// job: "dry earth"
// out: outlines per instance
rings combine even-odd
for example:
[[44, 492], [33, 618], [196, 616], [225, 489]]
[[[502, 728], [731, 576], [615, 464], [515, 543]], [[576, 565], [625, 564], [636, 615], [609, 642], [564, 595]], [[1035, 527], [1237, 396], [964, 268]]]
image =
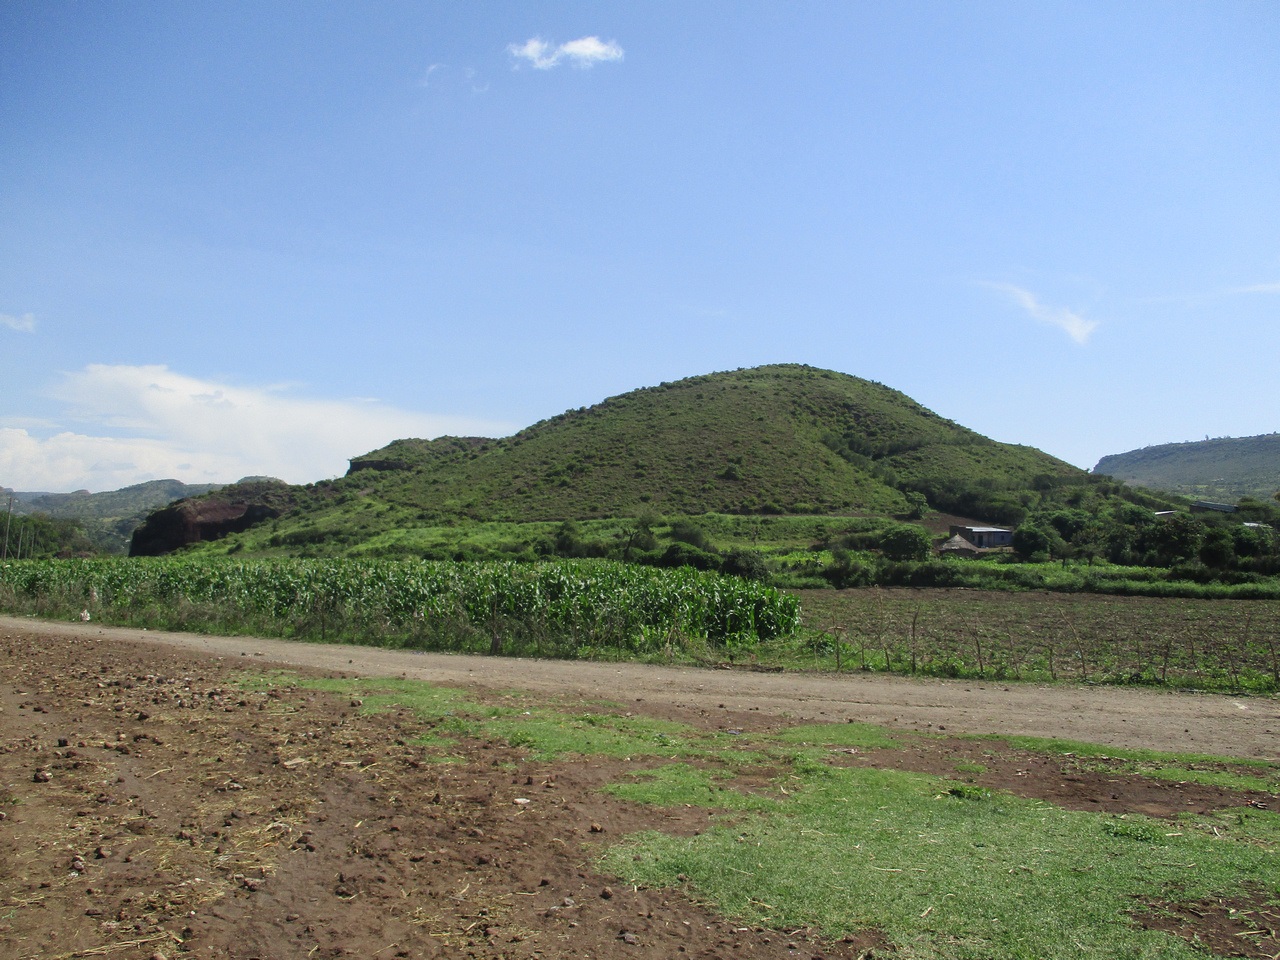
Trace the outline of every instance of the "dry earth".
[[[834, 944], [801, 932], [742, 927], [701, 907], [681, 890], [635, 890], [595, 871], [603, 845], [640, 828], [697, 831], [712, 817], [705, 811], [652, 809], [613, 798], [598, 788], [635, 769], [635, 764], [601, 757], [536, 763], [506, 745], [476, 739], [459, 743], [460, 763], [425, 763], [420, 722], [409, 712], [366, 714], [348, 697], [295, 687], [248, 693], [234, 681], [246, 668], [412, 677], [469, 689], [478, 700], [498, 700], [513, 687], [563, 702], [612, 699], [632, 710], [712, 729], [777, 729], [797, 720], [862, 720], [913, 729], [1059, 736], [1107, 744], [1274, 759], [1280, 701], [1127, 690], [906, 681], [881, 677], [825, 677], [457, 657], [170, 634], [0, 617], [0, 958], [306, 957], [865, 957], [894, 953], [875, 931]], [[976, 782], [1074, 808], [1166, 816], [1253, 803], [1275, 808], [1280, 798], [1076, 768], [1070, 760], [941, 736], [875, 755], [876, 764], [955, 776], [956, 763], [982, 758]], [[1280, 913], [1243, 894], [1235, 901], [1171, 905], [1137, 919], [1213, 945], [1223, 955], [1267, 957], [1280, 953]]]

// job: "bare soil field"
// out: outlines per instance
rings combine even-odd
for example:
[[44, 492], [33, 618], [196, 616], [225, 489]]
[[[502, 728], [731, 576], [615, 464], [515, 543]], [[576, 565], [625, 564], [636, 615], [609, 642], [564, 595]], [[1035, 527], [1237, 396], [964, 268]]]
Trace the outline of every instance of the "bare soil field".
[[[352, 697], [292, 686], [255, 690], [236, 682], [246, 670], [407, 677], [464, 688], [477, 700], [497, 702], [513, 687], [564, 703], [612, 700], [635, 712], [711, 729], [776, 730], [796, 722], [857, 720], [944, 734], [876, 754], [876, 764], [945, 775], [979, 752], [979, 743], [952, 734], [997, 733], [1063, 737], [1112, 745], [1274, 759], [1280, 702], [1111, 688], [1009, 686], [857, 676], [831, 677], [443, 656], [240, 638], [216, 638], [0, 618], [0, 958], [203, 956], [240, 958], [425, 957], [885, 957], [894, 950], [875, 929], [833, 944], [806, 931], [744, 926], [712, 912], [681, 890], [633, 889], [594, 866], [606, 845], [638, 829], [695, 832], [712, 822], [708, 810], [652, 808], [624, 801], [599, 789], [636, 768], [627, 760], [599, 756], [536, 762], [506, 743], [463, 737], [450, 764], [425, 761], [419, 720], [409, 710], [369, 714]], [[1069, 758], [987, 746], [976, 783], [1073, 808], [1170, 817], [1251, 803], [1275, 809], [1278, 797], [1075, 767]], [[1245, 901], [1187, 904], [1134, 918], [1207, 943], [1223, 955], [1271, 956], [1280, 951], [1280, 937], [1243, 937], [1243, 914], [1280, 930], [1274, 906]]]

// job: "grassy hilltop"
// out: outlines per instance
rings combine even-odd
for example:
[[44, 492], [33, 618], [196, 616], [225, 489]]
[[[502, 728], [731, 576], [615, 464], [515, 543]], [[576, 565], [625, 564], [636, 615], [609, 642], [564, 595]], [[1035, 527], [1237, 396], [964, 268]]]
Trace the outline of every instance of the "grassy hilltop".
[[936, 415], [896, 390], [851, 376], [799, 366], [779, 365], [696, 377], [630, 392], [531, 426], [510, 438], [493, 441], [402, 441], [351, 461], [357, 475], [366, 464], [401, 462], [408, 468], [360, 478], [388, 500], [438, 512], [490, 520], [588, 519], [631, 514], [645, 506], [663, 513], [895, 513], [907, 510], [906, 489], [940, 490], [962, 476], [968, 483], [1026, 487], [1039, 474], [1069, 475], [1080, 471], [1039, 451], [997, 443]]

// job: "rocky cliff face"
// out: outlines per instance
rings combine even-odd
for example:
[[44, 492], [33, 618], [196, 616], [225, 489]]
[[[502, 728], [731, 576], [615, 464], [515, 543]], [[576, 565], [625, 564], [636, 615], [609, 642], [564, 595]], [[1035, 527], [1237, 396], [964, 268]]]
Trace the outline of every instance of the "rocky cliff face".
[[207, 498], [182, 500], [154, 512], [146, 520], [134, 533], [130, 549], [130, 556], [155, 556], [171, 552], [193, 543], [219, 539], [280, 515], [281, 510], [268, 504], [223, 499], [215, 495]]

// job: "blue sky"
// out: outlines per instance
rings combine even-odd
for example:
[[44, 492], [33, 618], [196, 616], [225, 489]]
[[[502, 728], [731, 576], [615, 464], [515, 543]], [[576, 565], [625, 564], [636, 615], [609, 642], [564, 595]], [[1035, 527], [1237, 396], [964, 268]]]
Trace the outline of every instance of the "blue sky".
[[996, 440], [1033, 445], [1080, 466], [1146, 444], [1280, 431], [1280, 6], [1268, 3], [730, 2], [558, 3], [14, 2], [0, 7], [0, 485], [26, 490], [108, 489], [163, 476], [201, 483], [269, 473], [297, 483], [342, 474], [347, 459], [402, 436], [508, 433], [565, 410], [667, 379], [767, 363], [798, 361], [879, 381]]

